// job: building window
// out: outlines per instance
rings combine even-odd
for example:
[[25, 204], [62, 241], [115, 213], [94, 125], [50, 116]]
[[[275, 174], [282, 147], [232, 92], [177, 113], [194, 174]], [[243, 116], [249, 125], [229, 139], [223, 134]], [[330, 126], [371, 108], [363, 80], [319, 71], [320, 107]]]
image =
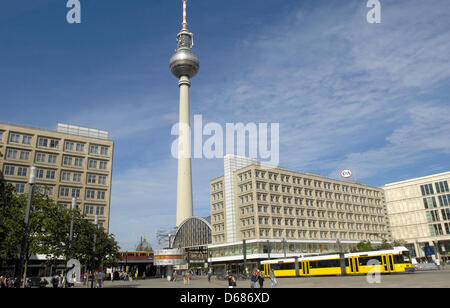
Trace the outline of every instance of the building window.
[[69, 195], [69, 188], [67, 187], [61, 187], [60, 190], [60, 197], [68, 197]]
[[80, 189], [78, 188], [72, 188], [72, 192], [71, 196], [77, 198], [81, 197], [80, 196]]
[[98, 184], [106, 185], [106, 176], [99, 175], [98, 180]]
[[17, 159], [17, 155], [18, 151], [14, 149], [8, 149], [7, 152], [7, 158], [10, 159]]
[[21, 151], [20, 156], [20, 160], [29, 160], [29, 158], [30, 152], [26, 151]]
[[86, 205], [85, 208], [85, 214], [89, 214], [91, 215], [93, 214], [94, 206], [92, 205]]
[[82, 167], [83, 162], [83, 158], [75, 158], [75, 160], [74, 165], [78, 167]]
[[81, 173], [75, 173], [74, 171], [73, 177], [73, 181], [76, 182], [81, 182]]
[[99, 166], [100, 169], [106, 170], [107, 168], [107, 162], [105, 161], [100, 161]]
[[46, 174], [46, 178], [49, 179], [55, 179], [55, 170], [47, 170]]
[[89, 168], [92, 169], [96, 169], [97, 167], [97, 161], [95, 160], [89, 159]]
[[95, 190], [88, 190], [90, 189], [86, 190], [86, 198], [89, 199], [94, 199], [95, 197]]
[[42, 169], [37, 169], [36, 172], [36, 178], [43, 178], [44, 170]]
[[66, 141], [65, 144], [65, 150], [73, 151], [74, 149], [74, 144], [75, 143]]
[[104, 215], [104, 207], [102, 206], [97, 206], [96, 209], [96, 215]]
[[10, 142], [19, 143], [20, 141], [20, 136], [19, 134], [11, 133], [10, 136]]
[[22, 139], [22, 144], [25, 144], [30, 145], [31, 143], [31, 141], [32, 137], [30, 136], [24, 135]]
[[97, 199], [99, 199], [104, 200], [105, 198], [105, 191], [97, 191]]
[[63, 164], [68, 166], [72, 165], [72, 157], [70, 157], [64, 156], [63, 159]]
[[50, 142], [50, 148], [52, 148], [57, 149], [59, 145], [59, 141], [54, 139], [51, 139]]
[[90, 145], [89, 149], [89, 153], [92, 154], [98, 154], [98, 145]]
[[439, 193], [449, 192], [448, 182], [446, 181], [442, 181], [440, 182], [436, 182], [435, 184], [436, 192]]
[[66, 171], [62, 171], [61, 174], [61, 180], [66, 181], [70, 181], [71, 176], [71, 172]]
[[18, 170], [17, 175], [20, 176], [26, 176], [27, 174], [27, 168], [25, 167], [18, 167]]
[[95, 184], [96, 182], [96, 175], [88, 174], [87, 183], [91, 184]]
[[57, 155], [51, 154], [49, 154], [48, 157], [48, 163], [56, 164]]
[[434, 192], [432, 184], [430, 184], [420, 185], [422, 194], [424, 196], [432, 194], [434, 194]]
[[14, 175], [15, 171], [15, 167], [14, 166], [6, 165], [5, 164], [4, 170], [4, 174], [7, 175]]
[[38, 153], [40, 152], [36, 153], [36, 162], [45, 162], [46, 156], [46, 154], [42, 153]]
[[99, 154], [104, 155], [108, 155], [108, 147], [106, 147], [102, 146], [101, 149], [101, 153]]
[[25, 184], [23, 183], [16, 183], [15, 186], [15, 191], [18, 193], [24, 193]]
[[38, 140], [38, 146], [41, 147], [47, 147], [48, 143], [48, 139], [43, 137], [39, 137]]
[[79, 152], [84, 152], [84, 144], [81, 143], [77, 143], [76, 146], [76, 151]]

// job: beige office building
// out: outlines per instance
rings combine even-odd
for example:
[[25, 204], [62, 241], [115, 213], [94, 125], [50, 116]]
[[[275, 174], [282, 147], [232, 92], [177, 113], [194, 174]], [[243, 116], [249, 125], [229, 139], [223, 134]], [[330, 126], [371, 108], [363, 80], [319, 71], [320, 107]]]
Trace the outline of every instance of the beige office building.
[[268, 169], [251, 159], [233, 155], [227, 155], [224, 160], [224, 176], [214, 179], [210, 183], [212, 240], [212, 245], [208, 246], [210, 253], [210, 262], [217, 262], [231, 260], [238, 254], [242, 255], [242, 244], [245, 239], [246, 251], [246, 258], [266, 258], [271, 251], [271, 257], [316, 253], [334, 252], [338, 249], [336, 242], [337, 238], [346, 251], [363, 240], [369, 240], [373, 243], [381, 243], [384, 239], [390, 241], [391, 236], [384, 198], [384, 193], [382, 189], [355, 182], [332, 179], [315, 174], [294, 172], [281, 168]]
[[443, 173], [387, 184], [383, 187], [385, 191], [386, 201], [388, 213], [391, 225], [392, 235], [395, 239], [406, 241], [410, 249], [414, 252], [416, 257], [434, 257], [434, 249], [438, 241], [441, 254], [448, 254], [450, 247], [450, 192], [449, 188], [450, 172]]
[[6, 181], [14, 186], [18, 193], [28, 193], [28, 181], [31, 167], [35, 166], [37, 170], [35, 186], [59, 204], [69, 207], [74, 196], [77, 201], [77, 206], [91, 222], [98, 214], [98, 222], [105, 230], [109, 230], [110, 200], [114, 143], [108, 136], [108, 132], [99, 130], [64, 124], [58, 124], [55, 131], [8, 124], [0, 123], [0, 152], [4, 155], [0, 159], [0, 172]]

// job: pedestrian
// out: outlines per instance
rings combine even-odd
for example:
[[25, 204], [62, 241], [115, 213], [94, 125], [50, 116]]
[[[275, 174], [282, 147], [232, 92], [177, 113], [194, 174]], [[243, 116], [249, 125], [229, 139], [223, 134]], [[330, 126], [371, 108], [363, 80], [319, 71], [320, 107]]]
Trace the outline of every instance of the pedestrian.
[[209, 269], [209, 270], [207, 275], [208, 279], [209, 284], [211, 282], [212, 270], [213, 269]]
[[440, 258], [438, 258], [440, 257], [436, 258], [435, 263], [439, 271], [440, 269]]
[[142, 277], [144, 281], [146, 278], [146, 274], [144, 270]]
[[187, 284], [190, 285], [190, 282], [192, 278], [191, 271], [188, 271], [187, 274]]
[[228, 288], [235, 288], [236, 286], [236, 277], [230, 272], [228, 272]]
[[260, 288], [263, 288], [264, 280], [264, 275], [259, 269], [258, 272], [258, 281]]
[[6, 288], [6, 278], [3, 272], [2, 274], [1, 272], [0, 277], [0, 288]]
[[187, 283], [187, 272], [185, 271], [183, 275], [183, 281], [186, 286]]
[[56, 275], [52, 278], [51, 282], [53, 286], [53, 288], [58, 288], [59, 281], [59, 277], [60, 276]]
[[103, 287], [103, 281], [105, 277], [105, 273], [104, 275], [103, 271], [102, 271], [98, 273], [98, 287], [101, 288]]
[[271, 281], [271, 288], [276, 288], [277, 284], [277, 280], [274, 273], [273, 269], [270, 270], [270, 275], [269, 277]]
[[257, 283], [258, 277], [257, 272], [255, 269], [252, 273], [251, 278], [250, 276], [251, 282], [251, 286], [249, 287], [253, 288], [257, 288]]
[[177, 274], [175, 270], [173, 273], [173, 282], [176, 282], [177, 276]]

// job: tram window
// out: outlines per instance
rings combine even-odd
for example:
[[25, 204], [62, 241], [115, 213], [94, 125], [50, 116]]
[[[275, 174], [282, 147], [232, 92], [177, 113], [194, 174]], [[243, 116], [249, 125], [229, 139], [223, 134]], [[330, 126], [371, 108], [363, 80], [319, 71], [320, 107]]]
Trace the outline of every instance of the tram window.
[[288, 270], [295, 269], [295, 267], [294, 263], [279, 263], [275, 264], [271, 264], [271, 269], [276, 270]]
[[382, 265], [382, 260], [381, 256], [372, 256], [368, 257], [359, 257], [359, 260], [360, 266], [364, 266], [368, 265], [369, 261], [374, 260], [378, 261], [380, 265], [381, 263]]
[[323, 268], [336, 267], [340, 267], [340, 261], [339, 259], [336, 259], [332, 260], [324, 260], [314, 261], [310, 261], [310, 268]]
[[411, 261], [409, 254], [409, 251], [406, 251], [405, 253], [404, 251], [402, 255], [394, 255], [394, 263], [399, 264], [410, 263]]

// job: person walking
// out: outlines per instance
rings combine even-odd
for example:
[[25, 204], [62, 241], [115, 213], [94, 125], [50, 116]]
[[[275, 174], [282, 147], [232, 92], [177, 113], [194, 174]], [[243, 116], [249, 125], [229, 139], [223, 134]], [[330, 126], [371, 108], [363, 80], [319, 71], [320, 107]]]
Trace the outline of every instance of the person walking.
[[252, 274], [250, 278], [251, 282], [251, 286], [249, 287], [253, 288], [257, 288], [257, 285], [258, 277], [256, 269], [252, 272]]
[[236, 277], [230, 272], [228, 272], [228, 288], [235, 288], [236, 286]]
[[53, 288], [58, 288], [59, 281], [59, 277], [60, 276], [56, 275], [52, 278], [51, 282], [53, 286]]
[[260, 288], [263, 288], [264, 280], [264, 275], [259, 269], [258, 272], [258, 281]]
[[209, 284], [211, 281], [212, 273], [212, 269], [209, 269], [207, 276]]
[[273, 269], [270, 270], [270, 275], [269, 277], [271, 281], [271, 288], [276, 288], [277, 284], [277, 280], [274, 273]]

